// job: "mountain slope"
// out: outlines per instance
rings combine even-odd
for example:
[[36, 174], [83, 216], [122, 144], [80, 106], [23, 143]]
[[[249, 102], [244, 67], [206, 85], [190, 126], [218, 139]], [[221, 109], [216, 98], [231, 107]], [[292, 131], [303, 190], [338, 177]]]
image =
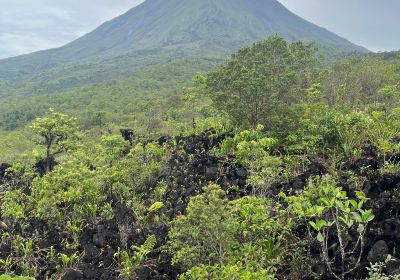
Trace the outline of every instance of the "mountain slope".
[[322, 45], [341, 51], [365, 50], [334, 34], [322, 28], [316, 26], [304, 20], [290, 12], [285, 7], [275, 0], [168, 0], [148, 0], [125, 14], [111, 21], [104, 24], [94, 31], [61, 49], [62, 57], [72, 55], [76, 58], [89, 57], [95, 55], [113, 52], [124, 52], [124, 51], [198, 43], [204, 46], [225, 47], [235, 48], [264, 38], [275, 33], [281, 34], [289, 39], [298, 40], [316, 41]]
[[[119, 61], [129, 62], [129, 68], [149, 57], [157, 57], [149, 64], [164, 62], [163, 58], [173, 59], [180, 51], [183, 57], [189, 54], [206, 56], [211, 53], [221, 55], [227, 55], [240, 47], [277, 33], [290, 40], [297, 40], [314, 41], [320, 45], [341, 52], [359, 51], [363, 52], [368, 51], [326, 30], [308, 22], [295, 15], [275, 0], [148, 0], [124, 14], [102, 25], [92, 32], [63, 47], [8, 59], [0, 60], [0, 78], [7, 79], [40, 73], [47, 80], [56, 79], [66, 73], [72, 73], [72, 79], [81, 79], [73, 74], [77, 61], [80, 69], [89, 69], [85, 75], [91, 76], [96, 83], [98, 74], [94, 68], [105, 64], [109, 66], [102, 72], [106, 75], [115, 76], [110, 69], [118, 65]], [[147, 62], [138, 68], [147, 66]]]

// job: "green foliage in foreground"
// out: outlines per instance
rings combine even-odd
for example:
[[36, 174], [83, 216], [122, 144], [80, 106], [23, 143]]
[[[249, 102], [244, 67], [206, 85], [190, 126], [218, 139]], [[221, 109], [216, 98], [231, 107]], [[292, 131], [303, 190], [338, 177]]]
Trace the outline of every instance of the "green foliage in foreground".
[[[247, 197], [229, 202], [226, 198], [224, 192], [216, 185], [211, 185], [205, 189], [205, 193], [191, 199], [187, 209], [187, 214], [180, 216], [171, 223], [172, 227], [169, 233], [169, 247], [174, 256], [172, 263], [180, 265], [191, 271], [187, 276], [191, 279], [197, 279], [196, 274], [202, 272], [201, 265], [216, 265], [221, 264], [225, 265], [241, 263], [243, 267], [251, 271], [265, 274], [266, 270], [272, 278], [275, 265], [280, 263], [284, 256], [281, 252], [287, 251], [289, 246], [286, 242], [286, 236], [290, 232], [292, 224], [289, 218], [285, 215], [284, 210], [280, 215], [280, 206], [271, 200], [252, 197]], [[211, 269], [210, 276], [220, 272], [222, 278], [233, 267], [226, 267], [221, 268], [215, 267]], [[240, 268], [236, 268], [238, 273], [240, 274]]]
[[[371, 210], [364, 209], [364, 205], [367, 200], [364, 193], [360, 192], [356, 193], [358, 199], [350, 199], [345, 191], [340, 190], [333, 178], [327, 176], [310, 180], [307, 187], [300, 196], [287, 197], [283, 194], [291, 210], [302, 219], [306, 219], [309, 223], [313, 231], [317, 232], [316, 238], [320, 245], [323, 258], [331, 274], [338, 279], [344, 279], [345, 276], [355, 270], [360, 264], [364, 248], [364, 240], [368, 223], [372, 221], [374, 217]], [[336, 230], [336, 237], [339, 243], [340, 249], [340, 258], [342, 270], [338, 275], [333, 271], [331, 265], [332, 261], [328, 254], [329, 249], [328, 244], [329, 235], [334, 227]], [[345, 242], [349, 233], [355, 230], [358, 232], [358, 239], [354, 246], [346, 249]], [[358, 251], [357, 261], [353, 263], [350, 267], [346, 269], [346, 256]]]
[[192, 268], [187, 272], [179, 277], [180, 280], [201, 280], [210, 279], [233, 280], [257, 280], [261, 279], [266, 280], [274, 280], [275, 278], [271, 272], [264, 269], [260, 269], [256, 271], [252, 271], [248, 269], [238, 265], [220, 265], [210, 266], [200, 265], [202, 266]]
[[387, 275], [384, 271], [386, 267], [386, 265], [392, 261], [393, 261], [391, 256], [389, 255], [386, 260], [387, 261], [383, 262], [372, 264], [370, 268], [368, 268], [369, 274], [368, 278], [365, 280], [399, 280], [400, 278], [400, 274], [394, 275]]
[[140, 246], [132, 246], [130, 251], [134, 252], [131, 256], [128, 251], [123, 251], [119, 250], [114, 256], [119, 263], [120, 269], [119, 267], [120, 276], [125, 279], [131, 279], [133, 274], [135, 276], [136, 271], [147, 259], [147, 255], [151, 253], [154, 249], [156, 245], [157, 241], [155, 235], [151, 235], [146, 239], [145, 243]]
[[0, 280], [34, 280], [34, 278], [28, 277], [19, 276], [13, 277], [6, 275], [0, 275]]

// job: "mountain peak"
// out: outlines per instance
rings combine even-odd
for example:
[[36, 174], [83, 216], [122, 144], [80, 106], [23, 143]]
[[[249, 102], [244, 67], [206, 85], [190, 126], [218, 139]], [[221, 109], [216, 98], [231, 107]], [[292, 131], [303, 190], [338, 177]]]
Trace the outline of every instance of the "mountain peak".
[[[292, 13], [276, 0], [152, 0], [148, 0], [112, 21], [107, 22], [94, 31], [68, 45], [67, 48], [79, 49], [76, 55], [85, 57], [104, 52], [126, 51], [173, 46], [178, 46], [196, 44], [207, 46], [219, 47], [233, 51], [239, 47], [265, 38], [274, 34], [279, 34], [289, 40], [295, 40], [314, 41], [325, 47], [344, 52], [355, 51], [366, 51], [365, 49], [355, 45], [331, 32], [306, 21]], [[83, 52], [81, 45], [87, 46]]]

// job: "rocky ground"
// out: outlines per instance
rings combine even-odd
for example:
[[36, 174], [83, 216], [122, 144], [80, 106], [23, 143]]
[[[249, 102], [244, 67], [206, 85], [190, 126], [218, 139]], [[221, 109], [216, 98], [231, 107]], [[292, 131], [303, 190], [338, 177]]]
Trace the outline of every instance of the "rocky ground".
[[[248, 173], [244, 167], [237, 164], [233, 159], [217, 158], [210, 153], [211, 149], [220, 143], [227, 135], [222, 135], [217, 138], [210, 137], [211, 132], [207, 131], [201, 134], [188, 137], [179, 137], [175, 139], [179, 147], [186, 153], [173, 152], [171, 157], [155, 179], [148, 183], [148, 189], [154, 188], [159, 179], [170, 183], [164, 197], [166, 205], [163, 209], [165, 215], [171, 219], [184, 212], [190, 197], [200, 193], [205, 185], [210, 181], [218, 183], [221, 187], [229, 192], [232, 199], [246, 195], [246, 181]], [[79, 235], [79, 250], [84, 253], [77, 269], [67, 269], [62, 276], [62, 280], [97, 279], [118, 279], [115, 268], [114, 255], [124, 242], [130, 245], [143, 243], [149, 234], [155, 234], [158, 240], [157, 249], [164, 245], [168, 232], [168, 225], [161, 222], [153, 222], [143, 228], [136, 225], [134, 212], [109, 197], [114, 213], [114, 219], [87, 225]], [[382, 175], [378, 170], [384, 162], [370, 149], [363, 157], [349, 163], [344, 168], [365, 177], [363, 189], [371, 200], [368, 202], [376, 217], [369, 226], [361, 267], [349, 278], [360, 279], [367, 275], [366, 267], [372, 262], [384, 261], [388, 254], [395, 255], [400, 251], [400, 175], [387, 174]], [[62, 241], [71, 238], [68, 234], [57, 228], [53, 228], [43, 221], [32, 219], [23, 228], [17, 220], [6, 226], [0, 223], [0, 230], [13, 235], [19, 234], [25, 237], [35, 238], [38, 242], [39, 252], [32, 256], [41, 269], [41, 280], [56, 272], [56, 262], [49, 260], [44, 252], [52, 246], [57, 250], [63, 250]], [[140, 280], [176, 279], [180, 271], [170, 264], [171, 256], [161, 250], [156, 249], [149, 257], [149, 261], [138, 269], [137, 276]], [[271, 198], [281, 191], [302, 190], [310, 176], [320, 175], [328, 172], [324, 164], [314, 161], [307, 171], [288, 182], [274, 184], [271, 188]], [[387, 272], [391, 274], [400, 273], [400, 261], [394, 260], [387, 265]], [[11, 249], [11, 243], [0, 243], [0, 259], [6, 259]], [[323, 275], [321, 279], [327, 279], [325, 266], [317, 261], [312, 268]], [[6, 176], [5, 171], [10, 165], [3, 163], [0, 167], [0, 182], [13, 179]], [[395, 162], [400, 161], [400, 155], [392, 155], [391, 160]], [[159, 144], [167, 143], [170, 139], [160, 138]], [[316, 249], [312, 251], [317, 260], [320, 252]], [[239, 186], [240, 192], [229, 189], [235, 185]], [[286, 272], [282, 274], [282, 279], [286, 279], [290, 273]], [[349, 189], [344, 182], [342, 188]], [[329, 242], [334, 246], [336, 239]], [[310, 279], [305, 274], [303, 279]], [[131, 137], [129, 133], [122, 136]], [[38, 166], [38, 173], [42, 172]], [[129, 226], [128, 232], [125, 226]], [[67, 254], [72, 252], [63, 251]]]

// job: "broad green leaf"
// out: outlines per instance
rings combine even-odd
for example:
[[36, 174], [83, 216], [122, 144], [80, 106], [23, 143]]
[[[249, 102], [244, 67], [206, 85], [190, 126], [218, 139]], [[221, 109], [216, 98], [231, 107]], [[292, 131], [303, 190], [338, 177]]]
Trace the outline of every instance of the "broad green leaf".
[[319, 220], [317, 223], [318, 230], [320, 230], [326, 225], [326, 221], [324, 220]]
[[312, 227], [314, 229], [317, 231], [318, 231], [318, 228], [316, 223], [312, 221], [309, 222], [309, 223]]

